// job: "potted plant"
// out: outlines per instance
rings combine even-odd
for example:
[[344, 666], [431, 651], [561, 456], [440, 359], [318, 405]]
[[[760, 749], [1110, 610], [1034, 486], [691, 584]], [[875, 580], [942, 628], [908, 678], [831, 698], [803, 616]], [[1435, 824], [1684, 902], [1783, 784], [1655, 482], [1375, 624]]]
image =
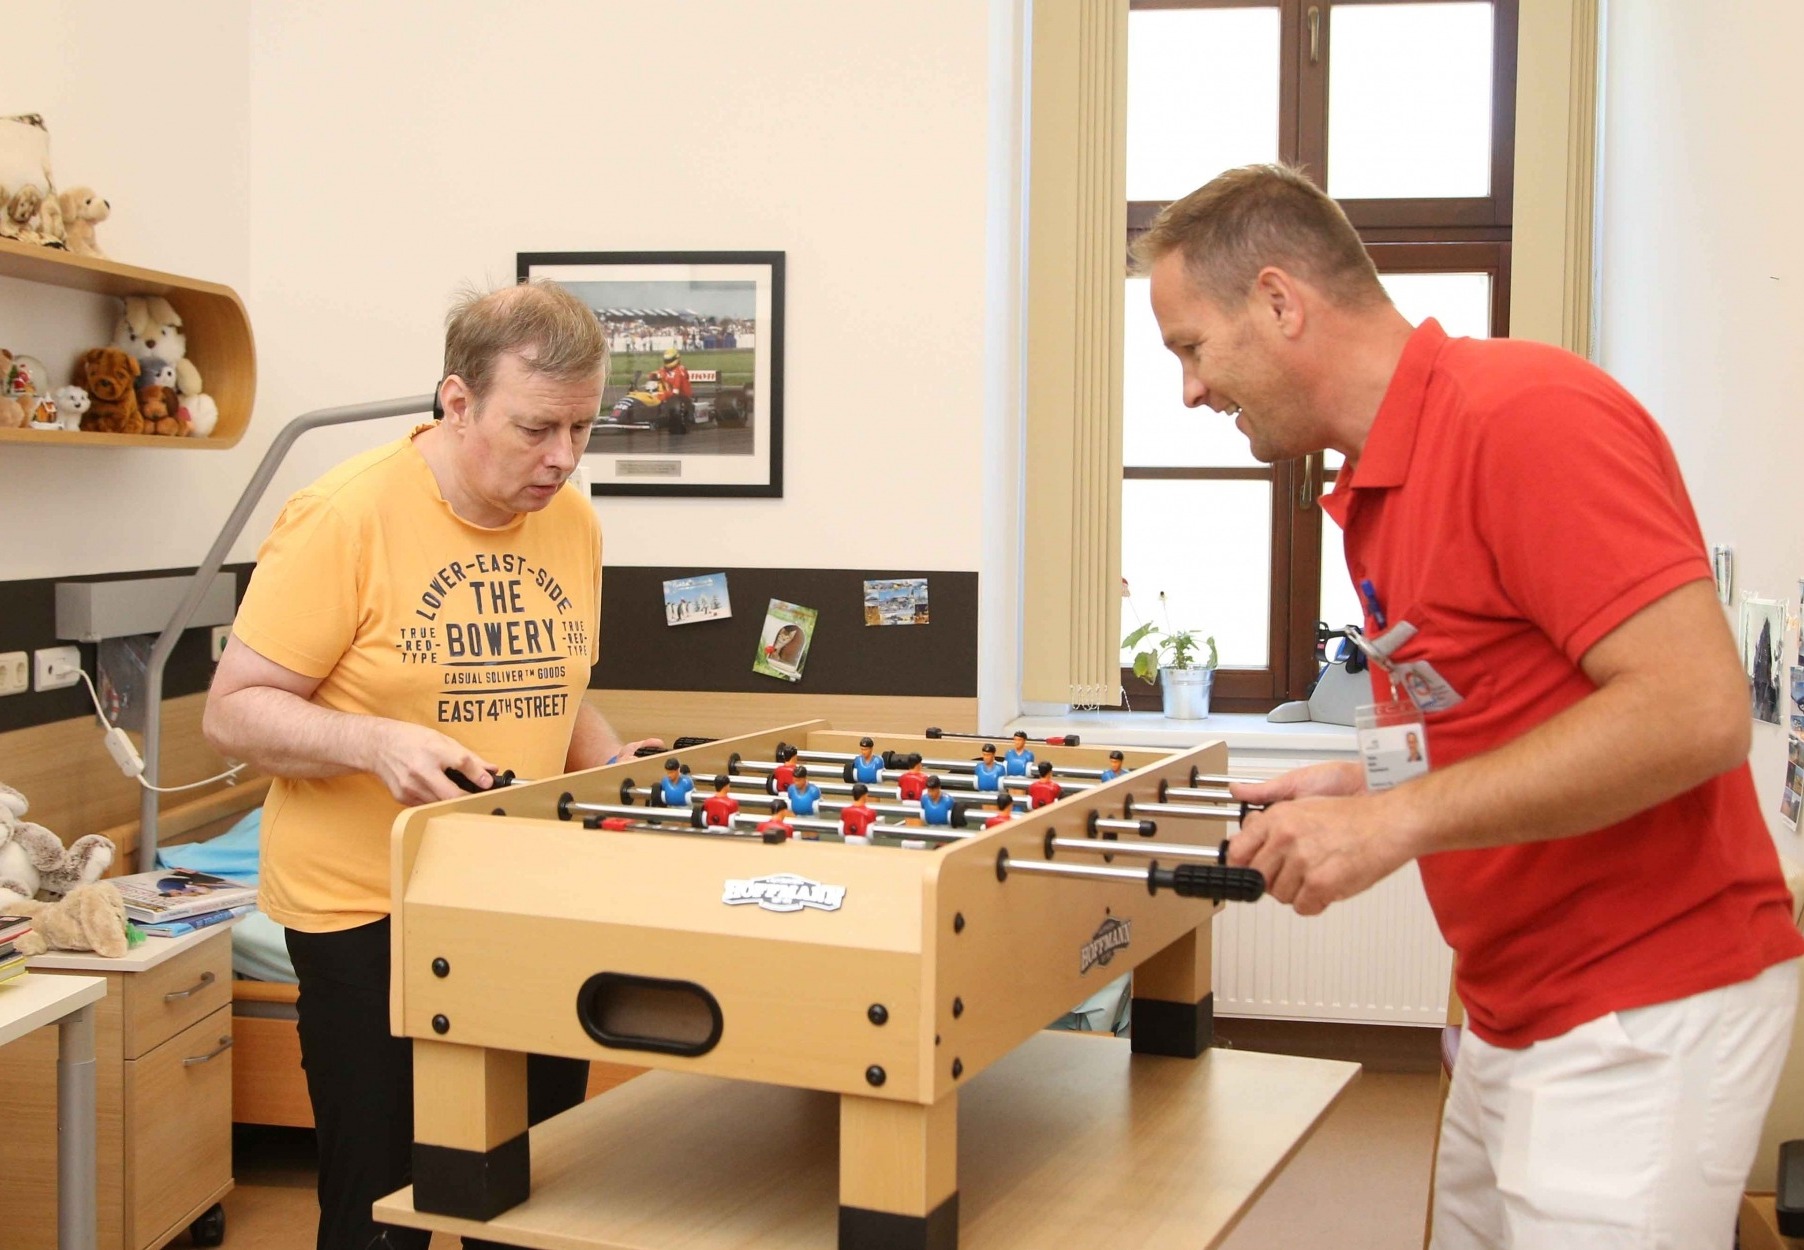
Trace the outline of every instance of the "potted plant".
[[[1161, 683], [1164, 716], [1171, 719], [1200, 719], [1208, 717], [1213, 675], [1219, 661], [1214, 636], [1199, 637], [1199, 631], [1162, 628], [1155, 622], [1143, 622], [1121, 641], [1122, 650], [1134, 650], [1133, 669], [1136, 675], [1149, 684]], [[1200, 653], [1206, 649], [1207, 659], [1200, 659]], [[1165, 597], [1161, 591], [1160, 598], [1162, 607]]]

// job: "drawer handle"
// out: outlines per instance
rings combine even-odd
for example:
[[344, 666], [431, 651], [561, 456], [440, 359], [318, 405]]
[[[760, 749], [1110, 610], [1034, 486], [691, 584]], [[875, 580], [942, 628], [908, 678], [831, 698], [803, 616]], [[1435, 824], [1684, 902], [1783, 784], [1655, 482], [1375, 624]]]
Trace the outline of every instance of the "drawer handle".
[[164, 995], [164, 1002], [171, 1003], [188, 998], [214, 982], [216, 976], [211, 970], [202, 973], [199, 981], [193, 986], [185, 990], [168, 993]]
[[218, 1047], [209, 1053], [202, 1056], [185, 1058], [182, 1063], [185, 1068], [207, 1063], [234, 1045], [232, 1036], [220, 1037]]

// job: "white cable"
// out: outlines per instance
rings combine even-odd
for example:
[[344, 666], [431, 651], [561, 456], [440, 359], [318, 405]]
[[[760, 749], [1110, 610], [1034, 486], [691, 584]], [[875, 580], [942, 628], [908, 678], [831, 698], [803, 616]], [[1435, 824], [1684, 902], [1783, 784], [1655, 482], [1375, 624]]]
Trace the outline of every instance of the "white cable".
[[109, 752], [127, 775], [134, 777], [144, 789], [162, 793], [180, 792], [234, 779], [247, 765], [240, 763], [221, 773], [201, 781], [168, 787], [154, 786], [143, 778], [143, 761], [124, 731], [113, 725], [107, 718], [93, 682], [83, 668], [78, 667], [74, 670], [87, 687], [98, 717], [106, 728], [106, 739]]

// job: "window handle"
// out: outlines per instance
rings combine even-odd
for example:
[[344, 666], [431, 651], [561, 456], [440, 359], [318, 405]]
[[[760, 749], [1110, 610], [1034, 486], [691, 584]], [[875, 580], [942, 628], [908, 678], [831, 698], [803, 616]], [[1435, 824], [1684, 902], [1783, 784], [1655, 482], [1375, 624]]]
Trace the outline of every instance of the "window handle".
[[1321, 13], [1321, 7], [1312, 5], [1308, 10], [1307, 17], [1309, 45], [1309, 65], [1320, 65]]
[[1299, 484], [1297, 499], [1297, 511], [1307, 511], [1316, 504], [1318, 492], [1316, 477], [1318, 455], [1312, 454], [1302, 459], [1301, 480]]

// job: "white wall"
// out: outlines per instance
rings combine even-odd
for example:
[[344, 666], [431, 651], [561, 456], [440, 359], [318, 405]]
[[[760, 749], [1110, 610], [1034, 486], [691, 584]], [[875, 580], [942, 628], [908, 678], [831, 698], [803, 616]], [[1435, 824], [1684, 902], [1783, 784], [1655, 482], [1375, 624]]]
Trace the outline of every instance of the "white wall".
[[[8, 54], [0, 74], [0, 115], [40, 112], [50, 127], [54, 172], [62, 189], [89, 184], [112, 202], [112, 218], [98, 229], [101, 246], [116, 260], [226, 283], [243, 293], [250, 278], [249, 11], [235, 0], [201, 0], [139, 9], [104, 0], [62, 0], [49, 4], [8, 4], [2, 23]], [[239, 452], [178, 454], [154, 450], [41, 448], [13, 442], [0, 450], [0, 580], [197, 564], [248, 472]], [[0, 346], [42, 358], [56, 370], [81, 348], [109, 342], [111, 313], [97, 300], [7, 282], [0, 286]], [[61, 341], [83, 312], [99, 336], [90, 342]]]
[[[143, 10], [77, 0], [9, 15], [9, 44], [35, 48], [0, 75], [0, 107], [49, 116], [61, 181], [93, 181], [116, 202], [102, 240], [114, 257], [229, 283], [246, 299], [259, 349], [259, 396], [250, 433], [233, 453], [12, 450], [0, 466], [0, 518], [69, 537], [63, 544], [4, 549], [0, 578], [195, 563], [279, 425], [307, 409], [422, 393], [438, 378], [443, 307], [459, 284], [511, 282], [517, 250], [770, 249], [788, 253], [785, 499], [768, 501], [599, 500], [611, 563], [982, 568], [985, 488], [1008, 365], [986, 354], [986, 335], [1014, 297], [992, 255], [1012, 248], [1014, 221], [993, 205], [992, 147], [1017, 137], [994, 120], [994, 86], [1013, 84], [1012, 55], [993, 56], [992, 28], [1008, 37], [1017, 0], [929, 0], [904, 6], [801, 0], [774, 6], [710, 0], [652, 6], [558, 2], [194, 3]], [[282, 494], [406, 424], [312, 433], [298, 447], [233, 556], [249, 559]], [[98, 499], [157, 524], [125, 525], [95, 515]]]
[[[1798, 485], [1800, 406], [1804, 388], [1804, 236], [1799, 227], [1804, 178], [1795, 156], [1804, 149], [1804, 81], [1797, 72], [1795, 50], [1804, 44], [1804, 5], [1770, 3], [1699, 5], [1692, 0], [1634, 0], [1609, 5], [1605, 50], [1605, 131], [1600, 222], [1600, 362], [1640, 397], [1668, 431], [1681, 461], [1708, 542], [1735, 547], [1737, 589], [1798, 602], [1798, 580], [1804, 577], [1804, 534]], [[1776, 821], [1784, 767], [1785, 729], [1757, 724], [1752, 761], [1763, 807], [1786, 849], [1796, 856], [1802, 844]]]

